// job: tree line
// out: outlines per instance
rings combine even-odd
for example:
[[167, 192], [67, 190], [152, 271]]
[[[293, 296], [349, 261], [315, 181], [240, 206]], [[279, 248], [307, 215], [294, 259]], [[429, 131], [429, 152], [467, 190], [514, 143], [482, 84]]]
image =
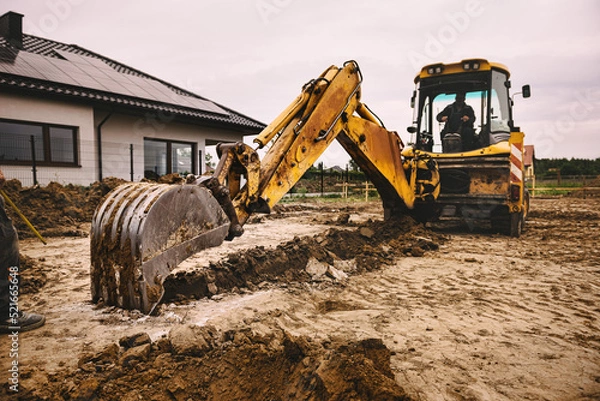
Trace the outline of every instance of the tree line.
[[[555, 177], [559, 174], [562, 176], [596, 176], [600, 175], [600, 158], [592, 159], [570, 158], [543, 158], [534, 160], [535, 176], [541, 179]], [[351, 181], [367, 180], [365, 174], [361, 171], [353, 160], [350, 160], [348, 164], [343, 169], [339, 167], [328, 168], [319, 163], [311, 167], [303, 176], [304, 179], [317, 179], [323, 176], [328, 177], [338, 177], [342, 180]]]
[[590, 176], [600, 175], [600, 158], [592, 159], [587, 159], [573, 158], [569, 159], [565, 158], [548, 159], [542, 158], [544, 159], [535, 159], [534, 162], [535, 175], [540, 178], [556, 176], [559, 172], [561, 176], [583, 175]]

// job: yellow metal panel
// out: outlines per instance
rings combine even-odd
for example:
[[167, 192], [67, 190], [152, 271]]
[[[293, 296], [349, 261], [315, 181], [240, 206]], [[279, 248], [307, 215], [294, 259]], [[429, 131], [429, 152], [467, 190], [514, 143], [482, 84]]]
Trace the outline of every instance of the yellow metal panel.
[[279, 148], [275, 151], [268, 152], [263, 161], [265, 168], [261, 170], [261, 182], [264, 186], [260, 187], [260, 195], [271, 206], [277, 203], [315, 162], [337, 136], [343, 127], [342, 114], [346, 112], [351, 115], [358, 103], [359, 87], [361, 78], [356, 65], [349, 63], [337, 72], [329, 69], [322, 76], [327, 77], [328, 84], [313, 101], [314, 105], [307, 108], [306, 114], [296, 120], [302, 122], [301, 126], [288, 127], [276, 141], [285, 144], [285, 148]]
[[[475, 59], [465, 59], [459, 62], [445, 64], [443, 63], [430, 64], [423, 67], [419, 73], [415, 76], [414, 82], [416, 83], [422, 79], [438, 76], [450, 75], [452, 74], [473, 72], [480, 71], [488, 71], [492, 69], [500, 70], [504, 72], [509, 76], [510, 74], [508, 68], [502, 64], [494, 62], [490, 62], [485, 59], [473, 58]], [[476, 70], [465, 70], [463, 67], [464, 63], [471, 63], [475, 62], [479, 63], [479, 68]], [[429, 71], [430, 67], [441, 67], [442, 71], [443, 72], [430, 74]]]

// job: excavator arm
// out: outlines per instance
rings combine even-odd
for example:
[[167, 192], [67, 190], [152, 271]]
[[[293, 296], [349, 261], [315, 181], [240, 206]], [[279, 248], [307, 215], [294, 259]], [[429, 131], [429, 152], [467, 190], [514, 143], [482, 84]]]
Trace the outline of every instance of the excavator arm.
[[[188, 256], [206, 247], [220, 245], [224, 239], [232, 239], [243, 234], [243, 226], [253, 213], [267, 213], [301, 178], [331, 144], [336, 139], [374, 183], [382, 199], [386, 218], [414, 207], [416, 202], [433, 201], [439, 193], [439, 176], [436, 163], [427, 154], [416, 151], [411, 160], [404, 160], [401, 155], [403, 144], [397, 133], [386, 129], [376, 116], [360, 101], [362, 76], [357, 62], [349, 61], [341, 67], [331, 66], [318, 77], [304, 85], [299, 96], [253, 140], [260, 149], [269, 147], [261, 161], [256, 150], [244, 143], [222, 144], [217, 147], [220, 161], [213, 175], [191, 180], [180, 188], [162, 189], [171, 196], [161, 195], [157, 185], [129, 184], [138, 190], [127, 194], [115, 189], [98, 209], [92, 223], [92, 300], [151, 312], [162, 297], [162, 283], [170, 270]], [[164, 229], [159, 239], [148, 239], [147, 232]], [[168, 220], [169, 224], [159, 223]]]
[[[332, 65], [317, 78], [305, 84], [300, 95], [268, 126], [253, 140], [261, 148], [272, 145], [260, 163], [257, 154], [247, 145], [240, 143], [229, 145], [230, 153], [244, 155], [234, 168], [222, 160], [236, 159], [230, 154], [223, 154], [213, 177], [218, 177], [221, 187], [225, 187], [225, 178], [229, 177], [231, 197], [237, 214], [230, 219], [242, 225], [253, 212], [267, 213], [301, 178], [331, 144], [336, 139], [373, 182], [382, 198], [387, 218], [396, 212], [413, 208], [416, 200], [434, 199], [439, 194], [437, 169], [434, 161], [427, 156], [417, 155], [409, 161], [404, 161], [400, 154], [404, 145], [396, 132], [388, 131], [374, 114], [360, 101], [362, 77], [358, 64], [350, 60], [341, 68]], [[246, 177], [247, 185], [240, 189], [240, 173]], [[242, 233], [236, 226], [235, 232], [230, 232], [230, 238]], [[231, 168], [228, 176], [222, 169], [223, 165]], [[417, 171], [422, 175], [417, 182]], [[235, 170], [234, 178], [231, 174], [231, 170]], [[407, 170], [416, 174], [406, 174]]]

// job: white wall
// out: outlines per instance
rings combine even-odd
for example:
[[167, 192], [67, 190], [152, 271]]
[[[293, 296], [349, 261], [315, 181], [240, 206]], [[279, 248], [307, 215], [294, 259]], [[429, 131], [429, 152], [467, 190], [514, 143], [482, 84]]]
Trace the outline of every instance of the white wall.
[[[86, 154], [92, 151], [94, 134], [93, 109], [88, 106], [56, 101], [51, 101], [35, 97], [28, 97], [1, 92], [0, 97], [0, 118], [19, 120], [33, 122], [67, 125], [79, 127], [79, 140], [80, 154]], [[89, 181], [83, 177], [94, 176], [95, 166], [92, 161], [81, 159], [81, 167], [37, 167], [37, 178], [40, 185], [45, 185], [51, 181], [55, 181], [63, 184], [68, 183], [88, 185]], [[33, 185], [33, 176], [31, 166], [20, 166], [0, 165], [7, 179], [15, 178], [21, 181], [24, 187]]]
[[[133, 145], [134, 164], [133, 169], [133, 178], [135, 182], [143, 179], [144, 169], [144, 159], [143, 155], [144, 139], [148, 138], [197, 143], [197, 149], [206, 155], [206, 140], [214, 140], [224, 142], [234, 142], [243, 140], [243, 136], [237, 132], [201, 126], [178, 123], [171, 120], [160, 119], [158, 115], [147, 113], [144, 117], [139, 117], [116, 114], [111, 115], [102, 126], [102, 169], [103, 177], [111, 176], [128, 180], [131, 178], [130, 155], [130, 146]], [[107, 114], [98, 112], [96, 116], [97, 123], [102, 120]], [[198, 166], [203, 165], [205, 160], [199, 161], [196, 153], [196, 162]]]
[[[141, 116], [133, 116], [116, 113], [110, 114], [106, 111], [96, 110], [89, 106], [4, 93], [0, 93], [0, 118], [42, 123], [67, 125], [79, 127], [79, 145], [80, 167], [37, 167], [37, 180], [40, 185], [47, 185], [51, 180], [63, 184], [87, 185], [99, 179], [97, 136], [96, 127], [105, 117], [109, 116], [102, 126], [102, 178], [113, 177], [131, 180], [130, 147], [133, 144], [133, 180], [138, 181], [143, 178], [144, 162], [144, 138], [154, 138], [196, 143], [199, 150], [206, 154], [206, 141], [234, 142], [243, 140], [243, 136], [238, 132], [175, 122], [173, 116], [160, 112], [149, 112]], [[31, 166], [20, 166], [0, 165], [8, 179], [15, 178], [21, 181], [24, 187], [33, 185], [33, 176]], [[198, 166], [203, 166], [205, 160], [198, 160]]]

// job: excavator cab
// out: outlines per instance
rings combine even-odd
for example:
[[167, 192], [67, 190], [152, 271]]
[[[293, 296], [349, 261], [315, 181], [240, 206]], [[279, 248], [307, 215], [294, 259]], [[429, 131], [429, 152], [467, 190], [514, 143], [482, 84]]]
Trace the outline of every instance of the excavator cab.
[[[413, 136], [413, 147], [403, 150], [403, 156], [409, 158], [414, 154], [428, 154], [437, 162], [440, 176], [440, 194], [435, 204], [429, 206], [428, 219], [459, 219], [473, 225], [480, 221], [489, 221], [495, 230], [514, 236], [520, 235], [529, 207], [529, 196], [523, 178], [523, 146], [524, 135], [513, 119], [513, 100], [509, 93], [511, 86], [509, 69], [503, 65], [482, 59], [470, 59], [450, 64], [437, 63], [423, 67], [414, 80], [416, 86], [411, 102], [415, 111], [412, 125], [407, 129]], [[530, 97], [530, 88], [526, 84], [520, 93], [525, 97]]]
[[[455, 153], [466, 152], [486, 147], [490, 145], [509, 140], [511, 132], [518, 131], [514, 123], [512, 109], [512, 100], [509, 95], [510, 83], [508, 69], [502, 65], [477, 59], [478, 60], [464, 60], [460, 63], [446, 65], [440, 64], [425, 66], [415, 80], [416, 87], [415, 96], [418, 92], [418, 101], [413, 102], [416, 108], [415, 126], [409, 127], [409, 132], [417, 135], [414, 142], [417, 149], [438, 153]], [[456, 106], [457, 96], [463, 98], [465, 106], [461, 108]], [[529, 86], [525, 85], [522, 91], [523, 97], [528, 97], [530, 93]], [[442, 112], [447, 114], [447, 121], [440, 121]], [[473, 118], [466, 121], [465, 114], [473, 113]]]

